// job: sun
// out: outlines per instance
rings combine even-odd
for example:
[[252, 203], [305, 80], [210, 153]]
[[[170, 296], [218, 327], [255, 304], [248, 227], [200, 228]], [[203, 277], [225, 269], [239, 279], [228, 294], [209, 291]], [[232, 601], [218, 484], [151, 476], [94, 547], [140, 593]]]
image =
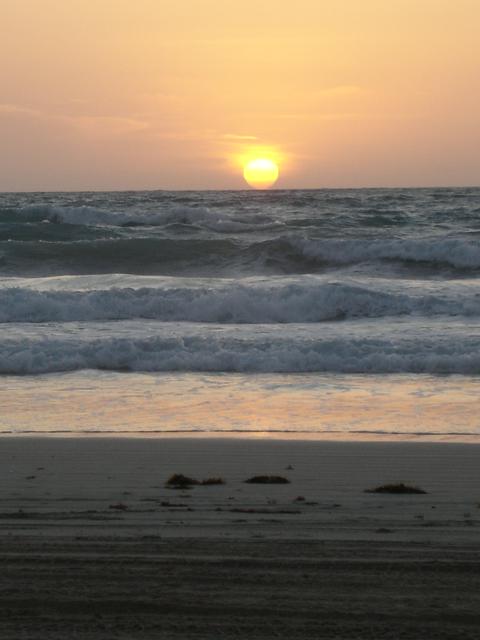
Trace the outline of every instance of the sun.
[[279, 175], [279, 170], [277, 164], [270, 159], [264, 158], [256, 158], [249, 161], [244, 165], [243, 172], [244, 178], [251, 187], [255, 189], [267, 189], [273, 186], [277, 180]]

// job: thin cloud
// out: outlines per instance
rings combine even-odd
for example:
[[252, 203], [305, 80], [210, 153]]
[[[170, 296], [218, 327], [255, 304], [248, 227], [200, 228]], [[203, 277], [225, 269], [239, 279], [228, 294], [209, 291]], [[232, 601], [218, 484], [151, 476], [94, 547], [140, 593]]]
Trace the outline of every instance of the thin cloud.
[[330, 113], [294, 113], [272, 114], [271, 118], [295, 120], [331, 121], [338, 120], [392, 120], [415, 119], [420, 119], [426, 117], [422, 114], [398, 114], [359, 112], [341, 112], [337, 113], [334, 112]]
[[244, 141], [253, 141], [258, 140], [257, 136], [250, 135], [234, 134], [228, 133], [222, 135], [221, 138], [225, 140]]
[[348, 96], [360, 93], [364, 91], [362, 87], [358, 85], [339, 85], [323, 88], [318, 91], [318, 95], [323, 96]]
[[144, 130], [149, 127], [148, 123], [144, 121], [131, 118], [114, 116], [60, 116], [63, 120], [68, 122], [77, 127], [95, 134], [108, 134], [119, 135]]
[[23, 106], [9, 103], [0, 104], [0, 113], [10, 114], [17, 115], [24, 115], [32, 117], [42, 117], [42, 112], [38, 110], [33, 109]]
[[74, 116], [67, 114], [55, 114], [19, 105], [5, 103], [0, 105], [0, 114], [15, 115], [38, 119], [48, 122], [54, 122], [82, 130], [83, 132], [106, 135], [121, 135], [143, 130], [148, 128], [149, 124], [145, 121], [133, 118], [117, 116]]

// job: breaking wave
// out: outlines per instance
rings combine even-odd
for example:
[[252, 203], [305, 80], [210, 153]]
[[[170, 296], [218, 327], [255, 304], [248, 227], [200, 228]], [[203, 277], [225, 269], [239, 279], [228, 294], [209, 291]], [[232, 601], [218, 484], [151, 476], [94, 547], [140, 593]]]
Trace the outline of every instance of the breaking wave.
[[259, 332], [257, 336], [243, 339], [233, 336], [198, 335], [142, 338], [112, 338], [88, 340], [43, 338], [37, 339], [8, 340], [0, 343], [0, 374], [33, 374], [91, 369], [122, 371], [152, 371], [295, 372], [375, 373], [480, 374], [480, 345], [478, 339], [460, 337], [395, 339], [351, 338], [300, 339], [276, 338]]
[[366, 238], [350, 239], [310, 239], [293, 235], [255, 242], [219, 236], [208, 238], [151, 237], [113, 238], [64, 242], [33, 241], [29, 242], [19, 241], [0, 242], [0, 264], [4, 271], [12, 270], [16, 275], [35, 271], [36, 275], [60, 273], [94, 273], [175, 274], [184, 275], [210, 271], [212, 275], [234, 273], [320, 273], [326, 270], [359, 264], [363, 265], [389, 263], [401, 265], [411, 270], [428, 266], [434, 269], [452, 270], [462, 272], [476, 272], [480, 270], [480, 240], [475, 237], [447, 237], [387, 239]]
[[269, 216], [255, 214], [247, 216], [236, 215], [222, 210], [212, 210], [206, 207], [182, 206], [164, 206], [152, 211], [143, 211], [133, 210], [116, 212], [104, 209], [88, 206], [58, 206], [41, 204], [0, 210], [0, 222], [14, 222], [47, 223], [93, 227], [161, 227], [171, 225], [188, 225], [214, 231], [239, 233], [252, 230], [260, 230], [284, 226], [280, 222]]
[[123, 288], [116, 287], [103, 290], [41, 291], [18, 287], [0, 289], [0, 323], [96, 321], [143, 318], [164, 321], [180, 321], [214, 323], [311, 323], [364, 317], [369, 318], [406, 315], [439, 316], [480, 316], [480, 291], [472, 291], [472, 287], [460, 287], [429, 294], [414, 292], [385, 292], [354, 284], [301, 281], [273, 286], [266, 284], [256, 285], [234, 282], [218, 285]]
[[476, 239], [460, 237], [441, 237], [435, 236], [430, 238], [368, 239], [363, 238], [342, 240], [331, 238], [327, 240], [318, 240], [303, 238], [290, 238], [286, 241], [305, 259], [328, 264], [349, 264], [370, 261], [391, 261], [435, 264], [448, 266], [460, 269], [480, 269], [480, 240]]

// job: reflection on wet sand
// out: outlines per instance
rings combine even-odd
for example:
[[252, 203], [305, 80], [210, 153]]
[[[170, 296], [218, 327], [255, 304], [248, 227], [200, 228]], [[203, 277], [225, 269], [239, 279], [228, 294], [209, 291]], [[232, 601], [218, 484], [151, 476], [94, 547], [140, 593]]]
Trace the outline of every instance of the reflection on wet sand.
[[333, 375], [264, 375], [250, 376], [226, 374], [124, 374], [88, 371], [69, 374], [39, 376], [33, 382], [31, 377], [5, 377], [0, 392], [0, 429], [3, 433], [62, 432], [75, 434], [88, 432], [128, 434], [141, 432], [146, 434], [179, 433], [216, 434], [332, 439], [383, 438], [476, 441], [480, 436], [478, 417], [480, 406], [480, 380], [462, 377]]

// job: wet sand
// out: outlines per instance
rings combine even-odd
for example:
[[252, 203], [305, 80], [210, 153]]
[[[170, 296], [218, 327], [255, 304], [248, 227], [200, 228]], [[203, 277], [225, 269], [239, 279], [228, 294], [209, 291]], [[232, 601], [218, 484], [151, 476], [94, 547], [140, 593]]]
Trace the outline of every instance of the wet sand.
[[[0, 620], [3, 638], [140, 638], [233, 638], [453, 638], [478, 638], [480, 634], [480, 447], [474, 445], [415, 443], [353, 443], [201, 439], [3, 438], [0, 449]], [[200, 479], [223, 476], [225, 485], [176, 490], [165, 488], [166, 479], [177, 471]], [[429, 492], [423, 495], [384, 495], [365, 493], [364, 489], [390, 482], [403, 482], [420, 486]], [[253, 474], [280, 474], [291, 481], [281, 485], [253, 485], [243, 482]]]

